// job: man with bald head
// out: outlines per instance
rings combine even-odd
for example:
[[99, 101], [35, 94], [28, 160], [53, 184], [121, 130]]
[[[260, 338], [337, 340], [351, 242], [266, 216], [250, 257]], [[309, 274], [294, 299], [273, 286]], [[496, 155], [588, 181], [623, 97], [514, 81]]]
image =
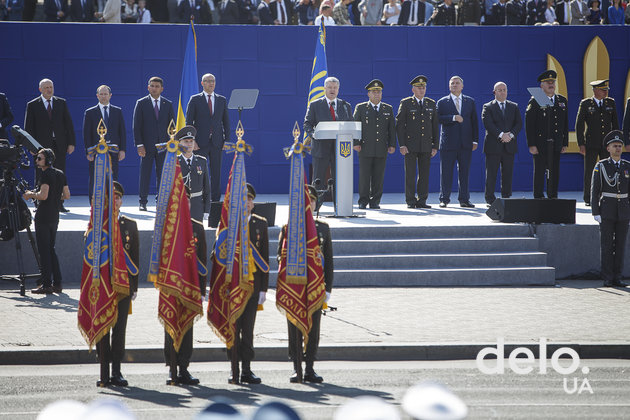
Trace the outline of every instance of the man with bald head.
[[87, 109], [84, 114], [83, 125], [83, 136], [87, 160], [89, 161], [89, 187], [88, 194], [91, 199], [93, 192], [94, 155], [90, 156], [87, 154], [89, 148], [98, 144], [100, 137], [98, 133], [98, 127], [101, 119], [107, 131], [105, 139], [110, 146], [117, 145], [119, 150], [118, 154], [110, 154], [112, 163], [113, 180], [118, 180], [118, 162], [125, 158], [126, 146], [126, 130], [123, 115], [120, 107], [111, 105], [110, 100], [112, 96], [112, 92], [110, 87], [106, 85], [102, 85], [97, 88], [96, 95], [98, 100], [98, 104]]
[[[46, 78], [39, 81], [39, 90], [41, 95], [32, 100], [27, 104], [25, 116], [25, 130], [39, 142], [43, 148], [50, 148], [55, 154], [55, 167], [65, 173], [66, 161], [66, 154], [72, 154], [75, 148], [75, 132], [67, 104], [65, 99], [54, 96], [54, 85], [52, 80]], [[36, 170], [36, 177], [38, 181], [41, 171]], [[60, 210], [66, 212], [62, 202]]]
[[494, 194], [498, 169], [501, 168], [501, 198], [509, 198], [512, 193], [512, 181], [514, 161], [514, 156], [517, 151], [517, 136], [522, 127], [522, 118], [517, 104], [507, 99], [507, 85], [503, 82], [496, 82], [493, 91], [495, 99], [483, 105], [482, 119], [485, 129], [483, 152], [486, 156], [486, 174], [485, 199], [487, 204], [491, 205], [496, 198]]
[[221, 172], [222, 152], [223, 144], [230, 138], [230, 127], [226, 97], [215, 93], [216, 79], [213, 74], [207, 73], [202, 76], [201, 83], [204, 91], [191, 97], [188, 103], [186, 111], [186, 125], [192, 125], [197, 131], [195, 153], [208, 158], [210, 173], [211, 195], [211, 201], [218, 202], [221, 196]]

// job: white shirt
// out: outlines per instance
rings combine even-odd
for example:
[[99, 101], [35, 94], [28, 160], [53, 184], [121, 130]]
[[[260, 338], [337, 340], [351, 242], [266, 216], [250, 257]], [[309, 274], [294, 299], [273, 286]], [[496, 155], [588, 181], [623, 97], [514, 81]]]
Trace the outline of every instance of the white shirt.
[[[159, 111], [161, 108], [161, 97], [160, 95], [157, 99], [157, 105]], [[151, 99], [152, 108], [154, 108], [156, 103], [156, 99], [149, 95]]]
[[50, 101], [50, 106], [52, 111], [53, 105], [53, 97], [50, 98], [50, 100], [45, 99], [42, 94], [40, 96], [43, 102], [44, 106], [44, 108], [48, 109], [48, 101]]
[[151, 14], [149, 10], [145, 8], [146, 9], [138, 9], [138, 22], [136, 23], [151, 23]]
[[380, 106], [380, 102], [377, 104], [376, 105], [374, 104], [370, 101], [369, 100], [369, 105], [374, 108], [375, 106], [377, 113], [379, 110]]
[[[457, 109], [458, 102], [457, 102], [459, 99], [459, 115], [461, 115], [461, 111], [463, 104], [463, 99], [461, 93], [459, 97], [458, 97], [451, 93], [450, 95]], [[453, 118], [454, 120], [454, 117]]]
[[98, 105], [100, 109], [103, 120], [105, 119], [105, 113], [104, 109], [106, 105], [108, 108], [108, 116], [111, 115], [111, 104], [104, 105], [100, 103]]
[[[277, 13], [277, 18], [280, 23], [284, 25], [287, 24], [287, 20], [288, 18], [286, 9], [284, 4], [284, 0], [278, 0], [276, 1]], [[282, 19], [283, 17], [284, 15], [284, 20]]]
[[334, 20], [332, 16], [328, 16], [318, 15], [315, 20], [314, 23], [315, 26], [319, 26], [323, 17], [324, 21], [324, 24], [326, 27], [331, 26], [335, 26], [335, 24]]
[[207, 103], [209, 99], [209, 96], [212, 103], [213, 114], [214, 114], [215, 106], [215, 96], [214, 92], [211, 94], [207, 94], [204, 90], [204, 97]]
[[[410, 0], [411, 2], [409, 16], [408, 21], [408, 25], [416, 25], [419, 23], [418, 20], [418, 6], [419, 0]], [[415, 14], [414, 12], [415, 9]]]

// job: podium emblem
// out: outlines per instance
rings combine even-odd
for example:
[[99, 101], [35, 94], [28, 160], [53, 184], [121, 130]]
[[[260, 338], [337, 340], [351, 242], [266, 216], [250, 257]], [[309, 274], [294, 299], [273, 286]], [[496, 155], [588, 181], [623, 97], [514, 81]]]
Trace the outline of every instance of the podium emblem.
[[342, 158], [347, 158], [351, 156], [352, 150], [352, 142], [350, 141], [340, 141], [339, 144], [340, 149], [339, 152]]

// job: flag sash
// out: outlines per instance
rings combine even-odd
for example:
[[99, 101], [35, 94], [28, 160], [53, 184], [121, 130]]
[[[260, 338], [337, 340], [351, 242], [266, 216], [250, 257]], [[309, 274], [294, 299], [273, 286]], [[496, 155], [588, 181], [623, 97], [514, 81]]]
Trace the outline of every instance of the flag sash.
[[307, 268], [305, 224], [304, 170], [302, 154], [293, 153], [291, 156], [289, 211], [289, 222], [287, 226], [287, 249], [286, 272], [286, 281], [289, 283], [302, 284], [306, 284], [307, 280]]

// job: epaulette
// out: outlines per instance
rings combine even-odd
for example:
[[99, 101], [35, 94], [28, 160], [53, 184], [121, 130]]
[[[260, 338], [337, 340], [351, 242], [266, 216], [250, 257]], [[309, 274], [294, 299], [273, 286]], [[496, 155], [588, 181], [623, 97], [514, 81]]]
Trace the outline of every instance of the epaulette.
[[315, 223], [318, 224], [322, 224], [328, 226], [330, 225], [326, 222], [320, 219], [315, 219]]
[[264, 217], [254, 213], [251, 214], [251, 215], [254, 220], [257, 219], [258, 219], [267, 223], [267, 219]]
[[195, 157], [204, 161], [207, 161], [207, 158], [205, 156], [199, 155], [195, 155]]

